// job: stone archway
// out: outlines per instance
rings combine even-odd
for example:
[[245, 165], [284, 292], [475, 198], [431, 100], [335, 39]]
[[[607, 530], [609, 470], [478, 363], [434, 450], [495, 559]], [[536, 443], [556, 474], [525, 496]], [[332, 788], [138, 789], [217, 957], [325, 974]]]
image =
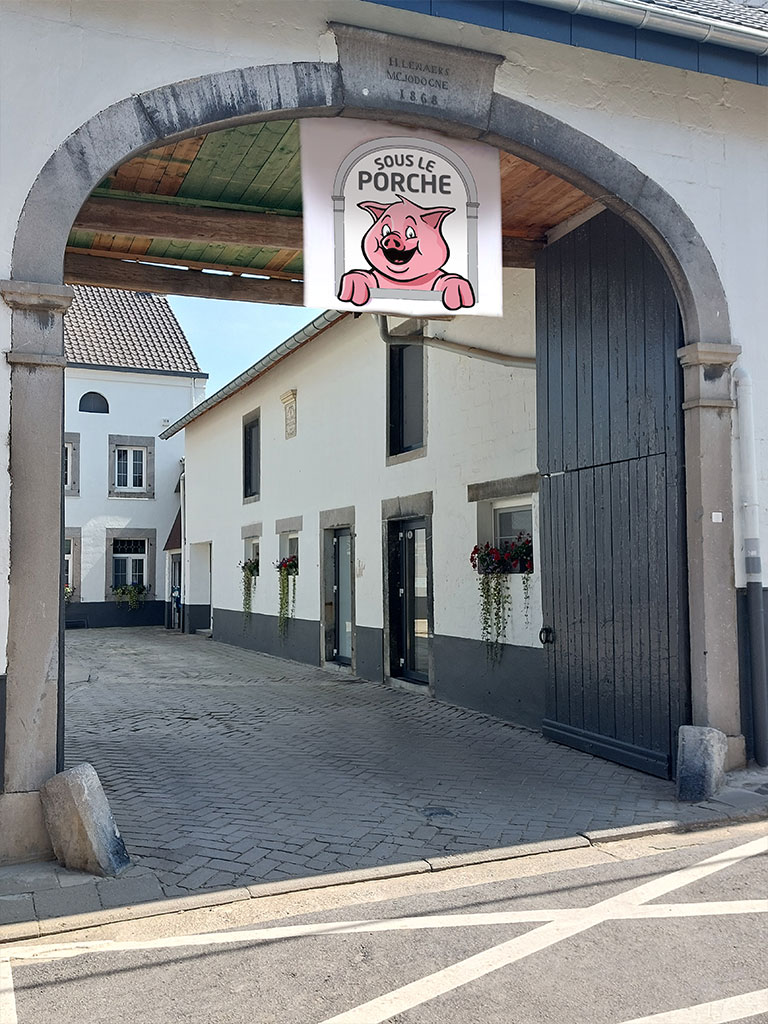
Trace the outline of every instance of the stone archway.
[[[44, 853], [48, 847], [36, 791], [56, 770], [61, 589], [49, 568], [59, 559], [61, 497], [48, 481], [58, 478], [62, 423], [63, 319], [71, 291], [62, 285], [64, 252], [71, 225], [91, 191], [113, 167], [145, 149], [209, 131], [263, 119], [331, 116], [372, 117], [478, 139], [531, 161], [573, 183], [630, 222], [656, 251], [673, 283], [682, 314], [686, 344], [680, 355], [685, 369], [686, 446], [692, 690], [694, 723], [720, 727], [732, 739], [732, 765], [744, 759], [740, 733], [735, 605], [731, 584], [733, 543], [730, 438], [730, 366], [739, 350], [730, 345], [726, 298], [712, 256], [688, 216], [668, 193], [624, 158], [569, 125], [493, 89], [498, 57], [410, 40], [406, 45], [425, 61], [450, 63], [458, 70], [438, 108], [423, 108], [398, 101], [382, 86], [380, 99], [371, 96], [393, 44], [381, 33], [336, 26], [340, 61], [253, 67], [204, 76], [131, 96], [96, 114], [61, 144], [44, 166], [29, 193], [18, 224], [12, 258], [12, 280], [0, 285], [5, 301], [12, 307], [11, 530], [13, 557], [10, 579], [5, 789], [0, 797], [17, 828], [4, 829], [15, 849], [0, 848], [0, 861]], [[723, 511], [725, 526], [711, 526], [708, 510]], [[37, 624], [36, 643], [29, 643], [29, 622]]]

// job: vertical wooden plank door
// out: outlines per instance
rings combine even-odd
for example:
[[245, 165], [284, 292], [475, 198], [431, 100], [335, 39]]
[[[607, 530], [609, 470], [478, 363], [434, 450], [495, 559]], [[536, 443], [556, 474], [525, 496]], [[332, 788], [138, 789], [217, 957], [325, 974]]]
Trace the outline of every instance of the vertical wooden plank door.
[[542, 601], [550, 671], [543, 734], [560, 742], [665, 778], [673, 773], [677, 728], [690, 720], [681, 375], [676, 352], [682, 341], [679, 312], [672, 287], [657, 257], [632, 227], [607, 210], [545, 249], [536, 260], [538, 457], [541, 480]]

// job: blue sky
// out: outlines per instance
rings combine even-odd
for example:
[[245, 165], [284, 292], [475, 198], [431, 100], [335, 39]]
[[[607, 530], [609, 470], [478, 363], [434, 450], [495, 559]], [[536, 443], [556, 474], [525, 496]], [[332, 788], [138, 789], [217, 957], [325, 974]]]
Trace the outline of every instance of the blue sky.
[[210, 375], [206, 392], [210, 396], [305, 324], [319, 315], [321, 311], [307, 308], [170, 296], [169, 302], [194, 351], [201, 369]]

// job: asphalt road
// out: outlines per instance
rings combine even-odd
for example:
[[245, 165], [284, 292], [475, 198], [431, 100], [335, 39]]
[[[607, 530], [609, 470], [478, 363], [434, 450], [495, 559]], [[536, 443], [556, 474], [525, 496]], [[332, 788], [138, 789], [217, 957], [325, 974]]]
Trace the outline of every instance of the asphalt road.
[[740, 1020], [768, 1024], [768, 827], [763, 823], [707, 833], [706, 837], [666, 837], [552, 857], [340, 889], [258, 907], [258, 900], [230, 912], [210, 912], [204, 929], [184, 915], [88, 933], [78, 940], [0, 947], [0, 1023], [17, 1024], [176, 1024], [375, 1024], [389, 1020], [404, 1024], [561, 1024], [706, 1024]]

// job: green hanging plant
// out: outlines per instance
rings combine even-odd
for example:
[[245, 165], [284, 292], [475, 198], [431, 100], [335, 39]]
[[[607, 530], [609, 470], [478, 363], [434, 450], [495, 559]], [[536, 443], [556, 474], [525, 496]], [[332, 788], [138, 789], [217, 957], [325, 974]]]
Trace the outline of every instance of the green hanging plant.
[[288, 620], [294, 617], [296, 594], [296, 578], [298, 574], [298, 556], [290, 555], [273, 564], [278, 571], [279, 587], [279, 599], [278, 628], [280, 636], [284, 638], [287, 632]]
[[129, 610], [136, 610], [143, 604], [146, 597], [150, 590], [150, 586], [141, 584], [127, 584], [111, 588], [117, 604], [127, 603]]
[[503, 542], [498, 549], [486, 542], [483, 546], [475, 545], [470, 555], [470, 563], [477, 572], [480, 601], [481, 638], [485, 644], [487, 659], [492, 665], [501, 660], [509, 618], [510, 595], [508, 589], [508, 576], [512, 574], [522, 574], [525, 623], [529, 624], [530, 579], [533, 569], [533, 551], [531, 534], [521, 532], [513, 542]]
[[259, 559], [255, 557], [239, 562], [239, 567], [242, 573], [242, 609], [245, 616], [250, 614], [252, 606], [252, 592], [256, 577], [259, 575]]

